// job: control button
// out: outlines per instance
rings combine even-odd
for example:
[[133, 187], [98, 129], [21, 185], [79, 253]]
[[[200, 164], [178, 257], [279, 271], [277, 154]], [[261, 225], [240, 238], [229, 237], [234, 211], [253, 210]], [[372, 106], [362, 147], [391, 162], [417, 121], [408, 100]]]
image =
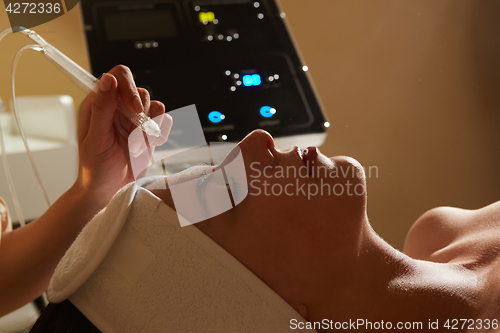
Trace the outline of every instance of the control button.
[[158, 42], [154, 41], [152, 43], [152, 47], [155, 48], [157, 48], [159, 46]]
[[143, 48], [143, 44], [140, 42], [136, 42], [134, 46], [135, 46], [136, 49], [141, 49]]
[[276, 109], [269, 106], [264, 106], [260, 108], [260, 113], [263, 117], [268, 118], [272, 117], [275, 113], [276, 115]]
[[222, 121], [225, 117], [221, 112], [217, 111], [211, 111], [208, 116], [208, 119], [213, 123], [218, 123]]

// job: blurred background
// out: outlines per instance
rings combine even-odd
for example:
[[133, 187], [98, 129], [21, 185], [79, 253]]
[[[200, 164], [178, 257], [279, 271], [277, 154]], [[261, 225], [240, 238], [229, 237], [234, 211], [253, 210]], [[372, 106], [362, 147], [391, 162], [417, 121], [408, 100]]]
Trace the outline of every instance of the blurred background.
[[[389, 0], [281, 0], [281, 6], [315, 85], [331, 125], [327, 140], [320, 150], [326, 155], [350, 155], [372, 171], [368, 183], [368, 215], [375, 230], [394, 247], [402, 249], [406, 234], [414, 221], [428, 209], [443, 205], [476, 209], [500, 200], [500, 24], [500, 2], [493, 0], [472, 1], [462, 0], [425, 0], [411, 1]], [[16, 75], [18, 95], [71, 95], [78, 106], [85, 96], [73, 83], [35, 52], [27, 52], [21, 59]], [[34, 29], [44, 38], [82, 66], [89, 69], [80, 10], [76, 8], [67, 14]], [[25, 37], [9, 35], [0, 44], [0, 96], [5, 102], [10, 100], [10, 68], [15, 52], [28, 41]], [[10, 26], [6, 12], [0, 13], [0, 29]]]

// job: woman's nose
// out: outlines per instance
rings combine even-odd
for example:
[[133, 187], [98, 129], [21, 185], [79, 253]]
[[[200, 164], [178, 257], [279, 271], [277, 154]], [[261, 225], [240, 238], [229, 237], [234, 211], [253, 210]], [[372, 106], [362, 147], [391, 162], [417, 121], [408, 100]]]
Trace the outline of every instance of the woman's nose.
[[[273, 137], [266, 131], [261, 129], [258, 129], [253, 131], [244, 138], [239, 144], [240, 148], [244, 151], [247, 149], [254, 150], [264, 147], [267, 149], [269, 141], [273, 141]], [[274, 147], [274, 141], [273, 144]]]
[[259, 129], [260, 130], [255, 130], [249, 134], [239, 143], [243, 156], [246, 165], [253, 162], [258, 162], [267, 165], [271, 164], [273, 157], [269, 147], [274, 147], [274, 142], [272, 137], [267, 131]]

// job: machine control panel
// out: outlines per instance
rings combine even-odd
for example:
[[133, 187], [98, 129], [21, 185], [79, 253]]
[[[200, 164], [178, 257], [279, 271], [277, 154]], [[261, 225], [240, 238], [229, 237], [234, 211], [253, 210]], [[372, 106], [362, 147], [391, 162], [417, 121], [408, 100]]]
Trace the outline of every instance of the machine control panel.
[[285, 16], [273, 0], [187, 0], [123, 1], [87, 0], [82, 3], [90, 58], [94, 74], [99, 75], [120, 63], [130, 67], [135, 75], [137, 85], [148, 89], [153, 98], [164, 102], [168, 111], [192, 104], [196, 105], [199, 116], [207, 141], [239, 141], [253, 129], [262, 128], [270, 132], [274, 137], [326, 132], [327, 123], [307, 73], [307, 68], [300, 59], [284, 21]]

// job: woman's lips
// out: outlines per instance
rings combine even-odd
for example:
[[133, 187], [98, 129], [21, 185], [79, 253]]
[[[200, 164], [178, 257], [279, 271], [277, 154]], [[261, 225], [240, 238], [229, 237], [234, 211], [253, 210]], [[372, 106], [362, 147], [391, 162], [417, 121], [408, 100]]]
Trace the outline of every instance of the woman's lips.
[[292, 149], [292, 152], [296, 154], [297, 154], [298, 157], [302, 160], [303, 160], [303, 152], [298, 146], [294, 146]]
[[303, 151], [302, 152], [302, 158], [306, 167], [308, 168], [308, 174], [311, 175], [313, 174], [313, 170], [316, 158], [317, 158], [319, 151], [316, 147], [309, 147]]
[[275, 154], [276, 156], [277, 150], [275, 146], [274, 140], [273, 139], [269, 139], [267, 143], [268, 149], [270, 153], [274, 158]]
[[[319, 148], [311, 146], [304, 150], [301, 150], [298, 146], [294, 146], [291, 151], [295, 154], [302, 160], [304, 164], [307, 168], [309, 175], [313, 175], [313, 169], [317, 159], [319, 152]], [[277, 150], [273, 140], [268, 140], [268, 147], [269, 151], [274, 157], [278, 150]]]

